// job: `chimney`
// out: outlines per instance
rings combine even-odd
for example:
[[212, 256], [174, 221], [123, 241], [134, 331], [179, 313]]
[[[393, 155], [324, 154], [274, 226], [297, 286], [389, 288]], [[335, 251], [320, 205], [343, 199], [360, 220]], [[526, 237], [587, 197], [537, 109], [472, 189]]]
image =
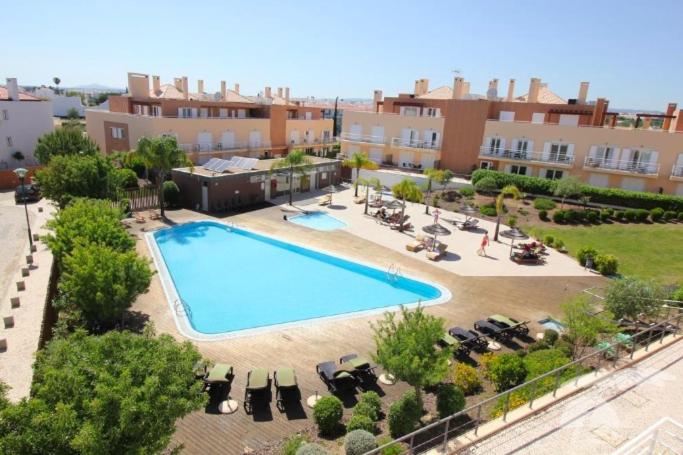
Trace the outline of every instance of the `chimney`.
[[464, 81], [463, 84], [463, 95], [468, 95], [470, 92], [470, 82], [466, 81]]
[[227, 90], [226, 81], [222, 80], [220, 86], [220, 94], [221, 100], [225, 101], [227, 98]]
[[128, 72], [128, 89], [131, 97], [136, 98], [147, 98], [150, 96], [149, 85], [149, 76], [145, 74], [136, 73], [132, 73]]
[[374, 90], [373, 95], [373, 103], [375, 104], [382, 101], [382, 97], [383, 93], [382, 90]]
[[608, 100], [604, 98], [598, 98], [595, 104], [591, 120], [591, 125], [600, 127], [604, 126], [605, 114], [608, 108]]
[[270, 86], [266, 86], [265, 89], [264, 94], [265, 92], [265, 98], [272, 98], [271, 93], [271, 88]]
[[577, 104], [586, 104], [587, 97], [589, 86], [589, 82], [581, 82], [579, 91], [577, 99]]
[[12, 101], [19, 101], [20, 97], [19, 96], [19, 90], [18, 85], [17, 78], [6, 78], [6, 86], [8, 94], [8, 99]]
[[158, 96], [161, 92], [160, 85], [160, 76], [156, 75], [153, 75], [152, 78], [153, 90], [154, 94]]
[[185, 99], [189, 99], [189, 93], [188, 78], [185, 76], [183, 76], [182, 79], [182, 87], [183, 95]]
[[420, 79], [420, 85], [421, 93], [419, 94], [423, 95], [426, 94], [429, 90], [429, 80], [427, 79]]
[[493, 78], [489, 83], [488, 89], [487, 92], [487, 99], [490, 100], [496, 100], [498, 96], [497, 93], [498, 83], [498, 79]]
[[[668, 116], [673, 116], [675, 111], [676, 111], [677, 105], [676, 103], [669, 103], [667, 107], [666, 114]], [[662, 129], [664, 131], [668, 131], [671, 127], [672, 119], [670, 118], [666, 118], [666, 116], [663, 120]]]
[[240, 92], [240, 87], [239, 83], [235, 83], [234, 85], [234, 89], [233, 91], [237, 94], [241, 93]]
[[177, 90], [182, 91], [183, 81], [182, 83], [182, 78], [174, 78], [174, 85]]
[[454, 80], [453, 90], [453, 94], [452, 95], [453, 99], [462, 99], [464, 94], [464, 79], [461, 77], [455, 77]]
[[198, 80], [197, 83], [197, 89], [199, 94], [203, 94], [204, 92], [204, 81], [202, 80]]
[[419, 79], [417, 80], [415, 80], [414, 89], [414, 94], [415, 96], [419, 96], [420, 94], [420, 85], [421, 83]]
[[508, 89], [506, 100], [506, 101], [510, 102], [514, 101], [515, 80], [516, 79], [510, 79]]
[[283, 97], [283, 89], [282, 87], [278, 87], [277, 90], [277, 96], [281, 98]]
[[541, 84], [541, 78], [531, 78], [530, 83], [528, 96], [527, 103], [534, 103], [538, 102], [538, 98]]
[[285, 87], [284, 90], [284, 97], [287, 103], [289, 102], [290, 96], [290, 89], [289, 87]]

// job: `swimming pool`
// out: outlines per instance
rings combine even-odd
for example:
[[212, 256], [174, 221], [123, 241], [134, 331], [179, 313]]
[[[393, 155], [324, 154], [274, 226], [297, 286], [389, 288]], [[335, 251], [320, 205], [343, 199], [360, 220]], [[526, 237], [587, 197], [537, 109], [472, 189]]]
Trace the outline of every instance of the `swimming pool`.
[[297, 224], [317, 230], [324, 231], [330, 231], [342, 228], [347, 226], [346, 223], [324, 212], [312, 212], [306, 214], [296, 215], [287, 219], [291, 222]]
[[201, 221], [161, 230], [147, 235], [168, 300], [179, 329], [188, 337], [198, 339], [220, 339], [271, 326], [290, 324], [312, 319], [395, 309], [399, 304], [434, 304], [450, 300], [450, 292], [443, 287], [402, 276], [395, 276], [378, 269], [213, 221]]
[[538, 321], [540, 325], [547, 329], [551, 329], [556, 331], [561, 334], [566, 329], [565, 325], [551, 317], [547, 317]]

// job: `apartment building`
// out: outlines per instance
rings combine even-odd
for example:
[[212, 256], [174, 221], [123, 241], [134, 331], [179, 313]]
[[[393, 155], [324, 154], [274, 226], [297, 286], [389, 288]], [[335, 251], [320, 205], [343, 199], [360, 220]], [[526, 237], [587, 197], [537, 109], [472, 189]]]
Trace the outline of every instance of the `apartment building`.
[[[576, 98], [565, 100], [554, 93], [538, 78], [531, 78], [528, 93], [515, 96], [515, 79], [510, 80], [505, 96], [498, 96], [498, 79], [490, 80], [486, 95], [471, 94], [469, 90], [469, 83], [460, 77], [455, 77], [453, 87], [440, 87], [430, 91], [427, 79], [416, 80], [413, 93], [383, 98], [381, 90], [374, 91], [374, 112], [346, 112], [342, 135], [342, 153], [346, 155], [361, 151], [381, 165], [417, 171], [432, 167], [446, 168], [465, 175], [478, 168], [494, 169], [505, 172], [556, 179], [574, 175], [593, 185], [683, 195], [683, 120], [675, 103], [668, 104], [664, 114], [636, 113], [635, 125], [627, 128], [617, 126], [618, 112], [610, 112], [608, 99], [588, 100], [589, 82], [581, 82]], [[659, 127], [652, 126], [655, 118]]]
[[294, 148], [301, 148], [317, 155], [324, 155], [334, 143], [333, 120], [322, 118], [321, 110], [290, 99], [290, 90], [287, 86], [274, 91], [268, 86], [257, 97], [241, 94], [239, 84], [235, 84], [231, 91], [223, 80], [217, 93], [205, 93], [203, 80], [197, 80], [197, 92], [190, 92], [187, 77], [175, 78], [172, 84], [161, 84], [160, 77], [136, 73], [128, 73], [128, 93], [121, 96], [110, 96], [108, 110], [86, 109], [87, 132], [106, 153], [131, 150], [140, 138], [173, 135], [196, 164], [203, 164], [213, 157], [228, 159], [232, 156], [263, 158], [281, 157]]
[[0, 169], [11, 169], [29, 166], [37, 164], [33, 154], [38, 138], [53, 130], [52, 103], [20, 91], [17, 78], [7, 78], [5, 87], [0, 86]]

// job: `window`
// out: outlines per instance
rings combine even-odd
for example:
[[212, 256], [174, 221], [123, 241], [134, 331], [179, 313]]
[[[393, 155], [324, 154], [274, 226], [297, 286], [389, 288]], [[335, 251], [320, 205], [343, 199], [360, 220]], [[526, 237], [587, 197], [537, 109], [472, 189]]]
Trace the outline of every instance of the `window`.
[[492, 162], [490, 161], [481, 161], [480, 164], [480, 169], [491, 169], [491, 170], [495, 169]]
[[529, 149], [529, 141], [526, 139], [519, 139], [516, 144], [516, 146], [514, 150], [514, 156], [515, 158], [519, 158], [526, 159], [527, 157], [527, 153]]
[[549, 160], [555, 162], [563, 162], [567, 160], [568, 148], [568, 144], [559, 144], [555, 143], [551, 144]]
[[497, 137], [491, 137], [488, 146], [488, 152], [494, 153], [498, 153], [500, 151], [501, 145], [501, 138]]
[[219, 111], [219, 117], [224, 118], [226, 118], [228, 115], [228, 110], [224, 108], [220, 108]]
[[143, 114], [142, 113], [142, 106], [137, 104], [135, 104], [134, 106], [133, 104], [134, 114], [139, 115]]
[[192, 108], [182, 107], [180, 108], [179, 109], [179, 117], [185, 118], [189, 118], [192, 117]]
[[510, 173], [513, 174], [522, 175], [526, 175], [527, 173], [527, 167], [525, 166], [512, 165], [510, 168]]
[[557, 170], [547, 169], [545, 173], [545, 178], [548, 179], [554, 180], [561, 179], [563, 176], [563, 171], [561, 170]]
[[208, 108], [200, 108], [200, 117], [203, 118], [207, 118], [208, 116]]
[[112, 127], [111, 130], [112, 138], [117, 139], [123, 139], [124, 137], [124, 129], [120, 127]]
[[510, 122], [514, 121], [515, 117], [515, 112], [513, 111], [500, 111], [499, 116], [499, 120], [502, 121]]
[[404, 107], [400, 107], [400, 115], [411, 116], [418, 116], [418, 107], [412, 106], [402, 106]]
[[241, 119], [246, 118], [246, 110], [244, 109], [238, 109], [237, 112], [237, 117]]
[[532, 116], [532, 120], [531, 122], [535, 124], [543, 124], [545, 120], [545, 113], [533, 113]]
[[152, 105], [152, 115], [156, 117], [160, 117], [161, 115], [161, 106], [154, 105], [153, 107]]
[[440, 116], [440, 108], [426, 107], [427, 108], [423, 108], [423, 116], [433, 117], [437, 117]]
[[13, 142], [12, 137], [8, 136], [6, 138], [6, 142], [8, 147], [13, 147]]
[[312, 120], [312, 112], [305, 112], [305, 120]]
[[6, 109], [2, 111], [2, 116], [3, 120], [9, 120], [9, 116], [8, 109], [7, 111]]

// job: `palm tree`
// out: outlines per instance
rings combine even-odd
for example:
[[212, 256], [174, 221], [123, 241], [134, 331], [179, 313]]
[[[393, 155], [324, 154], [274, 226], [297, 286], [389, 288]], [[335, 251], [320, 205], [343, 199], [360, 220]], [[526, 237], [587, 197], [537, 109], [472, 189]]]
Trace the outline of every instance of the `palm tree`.
[[[357, 179], [358, 183], [364, 185], [366, 188], [365, 201], [364, 214], [368, 215], [369, 197], [369, 190], [371, 186], [377, 191], [381, 191], [381, 183], [379, 179], [374, 177], [366, 179], [362, 178]], [[381, 192], [380, 195], [381, 198]]]
[[56, 91], [58, 95], [59, 93], [59, 84], [61, 83], [61, 79], [58, 77], [53, 77], [53, 83], [54, 83], [56, 87]]
[[507, 185], [501, 190], [496, 199], [495, 204], [496, 206], [497, 220], [494, 237], [494, 241], [498, 240], [499, 229], [504, 208], [504, 200], [507, 195], [512, 196], [513, 199], [519, 199], [522, 195], [518, 188], [514, 185]]
[[307, 171], [312, 163], [311, 159], [300, 149], [292, 151], [286, 156], [273, 163], [271, 167], [271, 173], [274, 171], [283, 169], [287, 171], [289, 182], [289, 205], [292, 205], [293, 189], [293, 182], [294, 174], [305, 175]]
[[183, 150], [179, 148], [175, 137], [169, 136], [161, 136], [152, 138], [144, 137], [139, 140], [135, 152], [139, 156], [143, 159], [147, 167], [157, 171], [157, 183], [161, 216], [165, 218], [164, 203], [163, 185], [168, 174], [173, 168], [183, 166], [188, 166], [192, 167], [192, 163], [187, 157]]
[[354, 182], [355, 190], [354, 197], [358, 197], [358, 180], [360, 176], [360, 169], [366, 169], [370, 170], [379, 168], [377, 164], [369, 159], [364, 153], [355, 152], [350, 159], [343, 160], [342, 164], [344, 167], [355, 168], [356, 170], [356, 181]]
[[403, 179], [402, 181], [392, 187], [392, 191], [395, 197], [400, 198], [402, 201], [401, 217], [400, 218], [402, 223], [405, 214], [406, 200], [409, 200], [413, 202], [421, 202], [423, 195], [421, 190], [415, 182], [409, 179]]

